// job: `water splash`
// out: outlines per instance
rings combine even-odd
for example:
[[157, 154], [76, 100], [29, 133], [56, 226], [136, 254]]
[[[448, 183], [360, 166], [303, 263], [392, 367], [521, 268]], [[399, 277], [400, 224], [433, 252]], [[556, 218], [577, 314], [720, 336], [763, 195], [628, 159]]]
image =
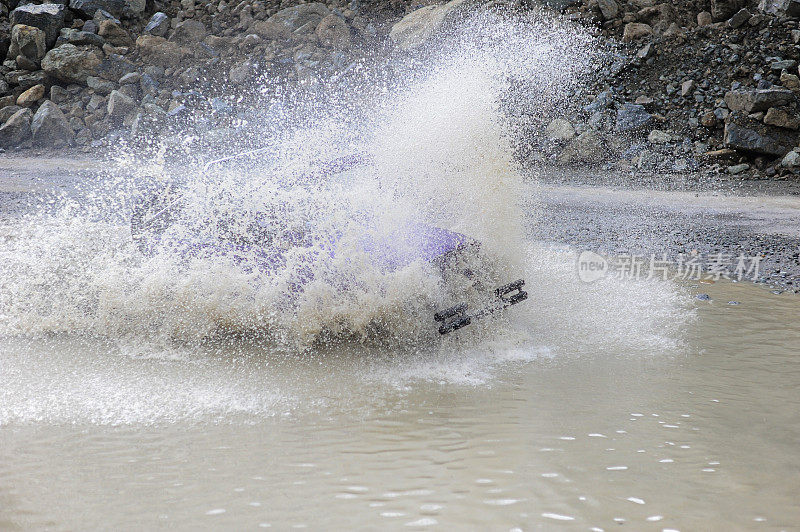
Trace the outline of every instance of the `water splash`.
[[[594, 40], [575, 26], [539, 15], [526, 18], [483, 12], [468, 18], [434, 50], [426, 50], [413, 57], [389, 58], [382, 66], [358, 75], [283, 95], [250, 112], [244, 138], [220, 137], [212, 149], [200, 150], [216, 137], [192, 129], [154, 140], [148, 155], [130, 149], [118, 154], [110, 174], [79, 195], [59, 197], [55, 208], [12, 221], [6, 231], [10, 235], [0, 253], [0, 333], [9, 334], [65, 333], [113, 338], [151, 338], [194, 343], [217, 333], [264, 336], [277, 343], [305, 346], [335, 338], [413, 347], [437, 337], [429, 316], [432, 309], [464, 298], [464, 283], [442, 284], [432, 266], [420, 261], [390, 272], [375, 265], [361, 244], [366, 236], [373, 239], [392, 237], [410, 221], [421, 221], [480, 239], [483, 251], [471, 266], [489, 287], [525, 275], [533, 264], [523, 251], [526, 196], [522, 175], [513, 156], [520, 125], [507, 114], [508, 97], [521, 82], [532, 89], [523, 102], [527, 115], [548, 111], [580, 87], [600, 53]], [[256, 213], [267, 213], [284, 234], [318, 234], [309, 245], [294, 248], [286, 237], [285, 265], [265, 271], [254, 266], [255, 256], [232, 261], [230, 257], [204, 254], [187, 255], [167, 244], [144, 256], [131, 241], [128, 222], [132, 197], [143, 187], [178, 181], [182, 189], [181, 217], [169, 230], [168, 242], [218, 238], [222, 220], [229, 236], [246, 238]], [[321, 161], [354, 153], [370, 162], [334, 178], [319, 171]], [[219, 156], [229, 141], [232, 149], [269, 147], [255, 156], [203, 169], [204, 163]], [[336, 254], [327, 253], [325, 235], [337, 234]], [[293, 120], [276, 127], [274, 115]], [[300, 276], [312, 277], [299, 292]]]

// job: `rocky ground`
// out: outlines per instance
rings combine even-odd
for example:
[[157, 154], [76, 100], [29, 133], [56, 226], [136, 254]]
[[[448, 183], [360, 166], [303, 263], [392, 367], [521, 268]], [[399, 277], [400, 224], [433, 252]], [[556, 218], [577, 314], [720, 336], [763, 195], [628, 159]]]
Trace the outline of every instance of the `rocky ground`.
[[360, 0], [301, 3], [297, 0], [160, 0], [52, 0], [48, 3], [5, 0], [0, 5], [0, 55], [6, 58], [0, 70], [0, 150], [76, 147], [87, 152], [120, 142], [133, 143], [191, 127], [219, 144], [238, 132], [252, 100], [290, 84], [301, 87], [344, 75], [366, 58], [408, 53], [431, 39], [459, 15], [486, 3], [518, 11], [550, 9], [616, 43], [612, 59], [593, 79], [593, 85], [575, 96], [568, 110], [530, 120], [519, 155], [524, 162], [598, 167], [623, 172], [677, 172], [700, 176], [719, 172], [738, 178], [795, 178], [800, 172], [798, 94], [800, 90], [800, 0], [694, 0], [675, 4], [653, 0], [513, 0], [501, 1], [455, 0], [441, 4], [430, 1]]
[[[713, 279], [712, 271], [718, 267], [722, 279], [763, 282], [775, 292], [800, 293], [800, 206], [795, 198], [799, 191], [784, 181], [768, 180], [771, 186], [764, 188], [765, 181], [748, 180], [743, 187], [723, 193], [689, 185], [662, 190], [602, 185], [594, 181], [591, 186], [576, 185], [573, 174], [567, 182], [554, 171], [541, 180], [536, 193], [539, 215], [530, 226], [531, 235], [538, 241], [570, 246], [579, 250], [593, 252], [622, 264], [626, 260], [642, 262], [642, 272], [648, 271], [653, 259], [667, 262], [671, 270], [668, 278], [707, 282]], [[611, 173], [594, 171], [590, 180], [602, 176], [606, 183], [619, 183], [619, 177]], [[754, 257], [758, 266], [738, 280], [736, 269], [740, 262], [750, 269]], [[681, 265], [697, 264], [693, 271]]]

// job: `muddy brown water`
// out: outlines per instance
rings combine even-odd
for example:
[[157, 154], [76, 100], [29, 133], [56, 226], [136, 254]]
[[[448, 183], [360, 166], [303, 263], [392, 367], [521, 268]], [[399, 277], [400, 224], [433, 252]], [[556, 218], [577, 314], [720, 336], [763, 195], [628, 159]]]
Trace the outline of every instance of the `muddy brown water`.
[[[477, 340], [467, 328], [459, 338], [405, 352], [342, 344], [312, 353], [292, 353], [254, 342], [230, 340], [191, 346], [115, 336], [99, 338], [53, 332], [24, 337], [0, 334], [0, 530], [120, 530], [315, 529], [636, 530], [798, 530], [800, 521], [800, 297], [747, 283], [703, 284], [607, 280], [588, 285], [578, 282], [573, 252], [534, 250], [526, 277], [532, 298]], [[648, 217], [637, 207], [655, 201], [669, 223], [701, 220], [711, 234], [734, 219], [737, 230], [760, 235], [797, 235], [797, 198], [661, 194], [542, 187], [539, 239], [596, 249], [612, 240], [597, 227], [630, 244], [632, 230]], [[3, 217], [15, 219], [42, 172], [23, 173], [16, 166], [0, 188], [12, 201], [3, 201]], [[75, 168], [54, 183], [70, 189]], [[635, 205], [633, 215], [618, 215], [617, 203]], [[596, 229], [583, 241], [574, 236], [585, 225]], [[660, 228], [643, 230], [648, 245]]]
[[[0, 356], [0, 528], [5, 530], [164, 529], [352, 529], [613, 530], [623, 525], [632, 530], [794, 530], [800, 527], [800, 298], [749, 284], [720, 283], [685, 288], [710, 294], [712, 301], [691, 300], [680, 346], [660, 344], [630, 353], [624, 341], [570, 341], [568, 335], [510, 344], [495, 343], [464, 353], [390, 355], [352, 346], [310, 356], [268, 353], [256, 345], [209, 346], [191, 351], [58, 336], [37, 339], [3, 338]], [[612, 321], [608, 336], [620, 333]], [[526, 327], [527, 314], [516, 327]]]

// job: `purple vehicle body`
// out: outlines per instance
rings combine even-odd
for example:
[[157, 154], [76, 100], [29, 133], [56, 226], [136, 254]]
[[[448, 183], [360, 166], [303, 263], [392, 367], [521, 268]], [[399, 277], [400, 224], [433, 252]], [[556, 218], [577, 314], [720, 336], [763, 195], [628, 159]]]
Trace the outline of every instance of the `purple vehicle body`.
[[[429, 264], [441, 261], [450, 254], [469, 247], [478, 248], [479, 243], [465, 235], [422, 223], [409, 223], [399, 230], [379, 239], [364, 237], [360, 243], [361, 248], [371, 259], [375, 265], [386, 271], [395, 271], [420, 260]], [[283, 252], [278, 248], [253, 244], [227, 242], [223, 240], [198, 242], [180, 240], [172, 244], [173, 249], [178, 248], [180, 253], [187, 256], [210, 255], [230, 257], [235, 261], [244, 264], [247, 258], [255, 257], [257, 266], [266, 272], [281, 268], [285, 263]], [[322, 245], [323, 252], [327, 251], [333, 258], [336, 254], [338, 239], [335, 235]]]
[[[162, 242], [162, 236], [167, 228], [176, 221], [180, 211], [181, 194], [169, 186], [162, 190], [143, 194], [134, 205], [131, 220], [131, 235], [143, 253], [152, 253], [157, 246], [166, 244], [174, 251], [185, 257], [200, 256], [216, 256], [228, 258], [246, 267], [255, 267], [265, 272], [275, 271], [286, 265], [285, 253], [280, 246], [274, 245], [268, 227], [257, 222], [251, 226], [253, 235], [235, 235], [210, 239], [184, 239]], [[394, 271], [418, 261], [436, 265], [444, 272], [450, 259], [468, 251], [477, 252], [480, 246], [479, 242], [463, 234], [419, 222], [410, 222], [388, 234], [362, 237], [358, 244], [374, 264], [385, 271]], [[461, 303], [434, 314], [435, 321], [440, 322], [439, 333], [444, 335], [470, 324], [472, 320], [482, 318], [526, 299], [527, 293], [523, 291], [524, 281], [520, 279], [496, 289], [490, 295], [491, 301], [482, 309], [468, 314], [466, 303]], [[320, 164], [318, 170], [300, 180], [312, 183], [322, 177], [328, 177], [368, 163], [364, 156], [352, 155]], [[328, 253], [335, 258], [341, 235], [327, 235], [299, 235], [296, 241], [289, 239], [295, 246], [310, 247], [307, 237], [316, 239], [316, 253]], [[292, 291], [302, 291], [304, 285], [314, 279], [311, 271], [298, 271]], [[463, 266], [455, 271], [472, 280], [474, 273]], [[238, 155], [206, 163], [205, 171], [215, 164], [229, 161]], [[257, 150], [243, 155], [257, 155], [261, 150]]]

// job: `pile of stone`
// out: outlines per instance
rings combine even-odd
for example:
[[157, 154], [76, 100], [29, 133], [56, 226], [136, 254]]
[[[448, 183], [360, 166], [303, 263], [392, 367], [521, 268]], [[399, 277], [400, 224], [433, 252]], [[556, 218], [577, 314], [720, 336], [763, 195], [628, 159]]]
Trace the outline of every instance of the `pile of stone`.
[[[252, 118], [246, 115], [267, 91], [281, 91], [278, 80], [306, 88], [347, 73], [367, 57], [412, 52], [435, 39], [442, 29], [481, 1], [330, 0], [298, 4], [295, 0], [65, 0], [42, 4], [13, 0], [0, 5], [0, 111], [0, 149], [34, 146], [100, 146], [120, 138], [148, 138], [191, 123], [198, 133], [218, 140]], [[800, 0], [690, 0], [682, 3], [653, 0], [542, 0], [578, 23], [591, 25], [619, 46], [592, 86], [551, 116], [531, 117], [531, 133], [521, 154], [524, 159], [569, 164], [599, 164], [610, 168], [661, 171], [690, 171], [711, 166], [729, 173], [755, 177], [800, 174], [800, 116], [797, 97], [800, 92]], [[532, 2], [519, 0], [495, 1], [517, 9], [529, 9]]]
[[284, 0], [242, 0], [237, 3], [220, 0], [174, 0], [168, 3], [148, 0], [71, 0], [67, 2], [36, 4], [22, 1], [0, 17], [0, 57], [6, 57], [0, 69], [0, 149], [35, 146], [56, 147], [70, 145], [96, 147], [119, 136], [146, 137], [192, 116], [204, 116], [206, 129], [224, 126], [235, 119], [237, 102], [242, 104], [242, 94], [256, 99], [262, 94], [252, 88], [267, 74], [280, 72], [273, 77], [308, 83], [346, 69], [366, 50], [375, 50], [379, 30], [383, 41], [390, 28], [377, 27], [361, 13], [367, 8], [376, 9], [375, 3], [329, 1], [295, 5]]
[[798, 63], [800, 54], [800, 0], [698, 0], [677, 3], [652, 0], [582, 0], [566, 8], [567, 16], [596, 26], [606, 36], [621, 43], [621, 57], [598, 78], [594, 101], [584, 114], [571, 117], [598, 126], [599, 135], [606, 135], [600, 145], [614, 147], [615, 135], [620, 132], [615, 115], [628, 113], [636, 105], [643, 106], [637, 112], [643, 121], [645, 111], [653, 119], [616, 152], [618, 166], [639, 168], [643, 165], [662, 170], [717, 164], [728, 173], [759, 177], [800, 173], [796, 151], [800, 139], [797, 95], [800, 90]]

